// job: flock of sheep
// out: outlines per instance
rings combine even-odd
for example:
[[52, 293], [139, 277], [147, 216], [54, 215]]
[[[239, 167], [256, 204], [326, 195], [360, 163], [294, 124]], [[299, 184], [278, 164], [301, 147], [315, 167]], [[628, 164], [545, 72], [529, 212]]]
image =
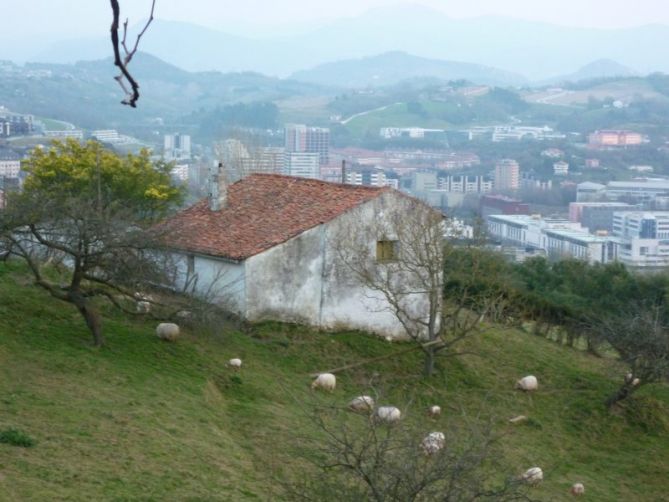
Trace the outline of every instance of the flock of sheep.
[[[363, 395], [351, 400], [347, 405], [350, 410], [357, 413], [370, 413], [378, 423], [393, 424], [401, 420], [401, 411], [395, 406], [382, 406], [375, 408], [375, 401], [371, 396]], [[431, 432], [421, 441], [421, 449], [428, 456], [434, 455], [445, 447], [445, 435], [441, 432]], [[319, 389], [330, 392], [335, 390], [336, 384], [336, 375], [329, 373], [323, 373], [318, 375], [311, 385], [311, 389]], [[543, 470], [539, 467], [532, 467], [519, 476], [519, 480], [533, 486], [539, 484], [543, 479]], [[518, 380], [515, 388], [526, 392], [538, 391], [538, 380], [533, 374]], [[583, 483], [574, 483], [569, 492], [574, 496], [581, 496], [586, 492]], [[434, 405], [428, 408], [428, 416], [435, 419], [441, 415], [441, 406]], [[509, 420], [512, 424], [528, 419], [523, 416]]]
[[[400, 421], [402, 417], [400, 409], [394, 406], [376, 406], [375, 400], [370, 396], [362, 395], [351, 400], [348, 404], [348, 409], [356, 413], [370, 414], [377, 423], [391, 425]], [[425, 455], [431, 456], [436, 454], [445, 447], [445, 435], [441, 432], [430, 432], [422, 441], [420, 446]], [[311, 385], [312, 390], [334, 391], [336, 387], [336, 376], [331, 373], [321, 373], [313, 381]], [[180, 331], [178, 325], [170, 323], [164, 323], [157, 325], [156, 334], [161, 340], [174, 341], [179, 335]], [[532, 467], [524, 472], [518, 479], [532, 486], [538, 485], [543, 479], [543, 470], [539, 467]], [[515, 388], [524, 392], [532, 392], [538, 390], [538, 380], [533, 374], [522, 378], [516, 382]], [[574, 483], [569, 492], [574, 496], [581, 496], [586, 492], [583, 483]], [[435, 419], [441, 415], [441, 406], [433, 405], [426, 410], [429, 417]], [[227, 366], [234, 370], [240, 370], [242, 366], [242, 359], [234, 358], [228, 361]], [[528, 420], [524, 415], [509, 420], [512, 425]], [[629, 374], [626, 378], [632, 380]], [[632, 385], [639, 385], [635, 381]]]

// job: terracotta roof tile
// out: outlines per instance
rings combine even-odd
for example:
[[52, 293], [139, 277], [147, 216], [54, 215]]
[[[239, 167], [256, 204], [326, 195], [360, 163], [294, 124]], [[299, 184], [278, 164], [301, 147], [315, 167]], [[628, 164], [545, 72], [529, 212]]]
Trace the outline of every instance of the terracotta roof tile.
[[286, 241], [313, 227], [331, 220], [353, 208], [391, 190], [390, 188], [376, 188], [337, 184], [310, 179], [268, 174], [253, 174], [228, 187], [228, 205], [220, 211], [210, 211], [207, 198], [173, 216], [160, 226], [166, 231], [166, 245], [176, 249], [237, 260], [243, 260], [260, 253]]

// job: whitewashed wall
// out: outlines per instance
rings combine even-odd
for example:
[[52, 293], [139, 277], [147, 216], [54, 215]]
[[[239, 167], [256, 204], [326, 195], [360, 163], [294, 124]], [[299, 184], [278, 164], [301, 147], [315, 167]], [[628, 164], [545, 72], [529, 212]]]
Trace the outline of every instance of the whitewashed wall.
[[[244, 315], [246, 308], [245, 275], [245, 267], [243, 262], [238, 263], [200, 255], [174, 254], [173, 257], [176, 270], [175, 287], [181, 291], [185, 290], [189, 293], [211, 302], [222, 306], [237, 314]], [[188, 256], [193, 256], [193, 269], [191, 274], [188, 273]]]

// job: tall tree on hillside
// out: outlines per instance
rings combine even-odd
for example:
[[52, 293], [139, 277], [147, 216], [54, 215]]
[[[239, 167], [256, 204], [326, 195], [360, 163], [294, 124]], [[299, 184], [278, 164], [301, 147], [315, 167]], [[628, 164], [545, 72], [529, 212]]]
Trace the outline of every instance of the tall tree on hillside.
[[[461, 231], [453, 220], [445, 219], [441, 213], [412, 198], [406, 197], [401, 208], [386, 216], [381, 215], [370, 223], [356, 222], [342, 230], [342, 234], [334, 239], [335, 259], [339, 273], [347, 275], [351, 281], [369, 291], [370, 296], [382, 298], [387, 306], [382, 308], [392, 313], [402, 326], [407, 338], [414, 342], [424, 354], [424, 375], [429, 376], [434, 373], [437, 356], [441, 353], [454, 354], [454, 346], [476, 331], [482, 320], [489, 312], [500, 295], [496, 292], [490, 295], [477, 293], [473, 283], [464, 285], [444, 299], [444, 284], [462, 272], [448, 267], [458, 250], [456, 242], [461, 236]], [[477, 273], [479, 261], [475, 259], [469, 273]]]
[[[154, 165], [150, 160], [148, 152], [120, 157], [93, 141], [83, 145], [71, 140], [65, 142], [55, 142], [49, 150], [37, 148], [27, 162], [26, 170], [28, 174], [23, 191], [10, 197], [7, 207], [0, 215], [0, 246], [6, 248], [11, 255], [22, 258], [28, 265], [37, 284], [56, 298], [74, 305], [83, 317], [97, 346], [104, 343], [100, 316], [92, 300], [103, 295], [120, 307], [118, 295], [134, 301], [136, 289], [148, 284], [162, 283], [166, 271], [151, 253], [159, 236], [149, 230], [151, 224], [164, 215], [181, 199], [181, 190], [172, 185], [167, 164]], [[59, 263], [63, 265], [60, 276], [54, 278], [45, 267], [46, 263]], [[67, 283], [58, 282], [67, 277]]]
[[640, 301], [634, 302], [617, 312], [610, 312], [594, 317], [587, 327], [587, 332], [594, 343], [605, 344], [615, 350], [620, 358], [628, 367], [629, 371], [621, 380], [621, 386], [606, 399], [606, 405], [610, 408], [630, 397], [644, 385], [657, 382], [669, 381], [669, 313], [664, 305]]

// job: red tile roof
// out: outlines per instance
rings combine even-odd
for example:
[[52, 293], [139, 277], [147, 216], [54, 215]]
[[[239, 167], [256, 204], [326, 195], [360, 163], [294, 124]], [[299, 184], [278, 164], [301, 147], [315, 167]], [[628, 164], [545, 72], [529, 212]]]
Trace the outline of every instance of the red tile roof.
[[161, 225], [161, 229], [166, 231], [166, 245], [175, 249], [238, 260], [243, 260], [276, 246], [314, 227], [331, 220], [353, 208], [391, 190], [390, 188], [376, 188], [338, 184], [309, 179], [270, 174], [252, 174], [228, 187], [228, 206], [216, 212], [209, 209], [208, 200], [203, 200], [173, 216]]

